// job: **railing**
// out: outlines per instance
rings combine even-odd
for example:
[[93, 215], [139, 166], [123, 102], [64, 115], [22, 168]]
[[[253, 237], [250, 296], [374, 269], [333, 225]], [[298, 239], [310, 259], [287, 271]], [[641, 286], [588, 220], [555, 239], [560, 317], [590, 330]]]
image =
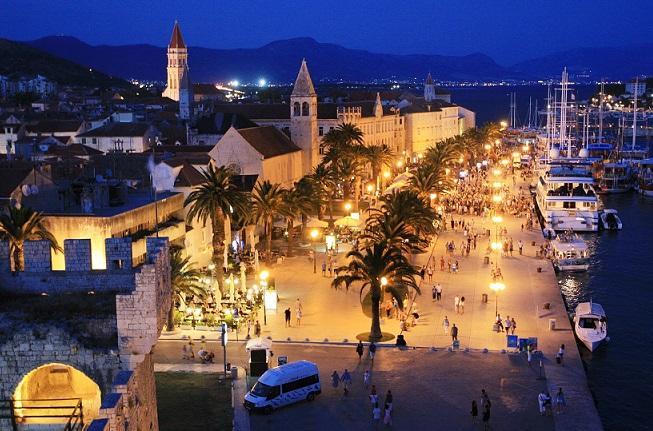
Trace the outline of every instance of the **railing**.
[[19, 431], [18, 425], [22, 423], [27, 423], [35, 421], [37, 423], [65, 423], [62, 431], [81, 431], [84, 427], [83, 409], [82, 400], [78, 398], [64, 398], [60, 399], [18, 400], [0, 400], [0, 419], [10, 419], [13, 431]]

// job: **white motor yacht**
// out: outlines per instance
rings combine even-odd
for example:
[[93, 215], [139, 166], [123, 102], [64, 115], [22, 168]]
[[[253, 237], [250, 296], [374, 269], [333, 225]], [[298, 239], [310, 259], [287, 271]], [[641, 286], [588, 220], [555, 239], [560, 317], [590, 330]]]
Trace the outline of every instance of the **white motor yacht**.
[[605, 230], [621, 230], [623, 226], [620, 218], [618, 215], [618, 211], [614, 209], [605, 209], [601, 212], [600, 216], [602, 228]]
[[558, 271], [587, 271], [589, 268], [589, 250], [586, 242], [575, 234], [570, 232], [566, 232], [559, 235], [551, 242], [552, 250], [552, 259], [554, 267]]
[[605, 341], [607, 337], [607, 320], [605, 311], [601, 305], [590, 301], [588, 302], [579, 303], [576, 308], [574, 318], [574, 325], [576, 335], [581, 341], [590, 351], [594, 351], [597, 347]]

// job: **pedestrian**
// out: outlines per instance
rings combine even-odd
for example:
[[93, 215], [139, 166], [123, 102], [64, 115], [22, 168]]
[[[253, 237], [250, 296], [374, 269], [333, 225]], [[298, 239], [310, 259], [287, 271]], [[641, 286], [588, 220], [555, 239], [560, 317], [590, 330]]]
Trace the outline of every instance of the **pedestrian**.
[[363, 381], [365, 388], [368, 388], [370, 383], [370, 380], [371, 376], [369, 370], [366, 370], [363, 375]]
[[437, 300], [437, 289], [435, 285], [432, 288], [432, 300], [435, 301]]
[[193, 345], [194, 345], [192, 338], [189, 337], [188, 346], [188, 353], [189, 359], [193, 359], [195, 358]]
[[[524, 245], [522, 240], [520, 239], [518, 242], [519, 255], [523, 255], [523, 245]], [[522, 225], [522, 231], [523, 229], [523, 223]]]
[[540, 415], [544, 416], [546, 414], [547, 404], [550, 403], [550, 398], [548, 394], [543, 389], [538, 395], [538, 404]]
[[446, 315], [443, 321], [443, 327], [444, 333], [446, 336], [449, 332], [449, 321]]
[[512, 323], [509, 316], [506, 316], [506, 318], [504, 321], [504, 326], [506, 334], [508, 334], [511, 328]]
[[391, 390], [388, 390], [386, 394], [385, 399], [384, 405], [391, 410], [392, 410], [393, 406], [393, 396]]
[[458, 336], [458, 326], [457, 328], [455, 322], [452, 326], [451, 331], [452, 342], [457, 341], [458, 341], [457, 334]]
[[298, 327], [300, 326], [301, 322], [302, 315], [302, 311], [301, 308], [296, 310], [296, 323]]
[[490, 410], [490, 406], [489, 404], [484, 407], [482, 419], [484, 426], [484, 430], [489, 430]]
[[183, 360], [187, 360], [189, 359], [187, 349], [186, 343], [182, 344], [182, 358]]
[[364, 347], [362, 341], [359, 341], [359, 342], [356, 348], [356, 353], [358, 354], [359, 360], [359, 364], [362, 360], [362, 356], [364, 351]]
[[321, 267], [322, 271], [322, 276], [325, 277], [326, 275], [326, 271], [327, 265], [326, 267], [326, 262], [323, 262]]
[[286, 327], [290, 327], [291, 325], [291, 310], [289, 306], [284, 312], [285, 318], [285, 325]]
[[419, 274], [421, 279], [424, 280], [425, 276], [425, 267], [423, 267], [425, 266], [421, 267]]
[[332, 381], [332, 385], [334, 389], [337, 389], [340, 381], [340, 377], [336, 370], [335, 369], [331, 376]]
[[439, 301], [441, 300], [442, 292], [442, 287], [440, 283], [436, 283], [436, 297], [437, 301]]
[[392, 426], [392, 409], [391, 405], [386, 404], [385, 406], [384, 421], [384, 425], [388, 426]]
[[440, 263], [440, 270], [443, 272], [445, 268], [445, 260], [443, 256], [441, 256]]
[[391, 318], [391, 315], [393, 307], [391, 302], [389, 301], [387, 301], [386, 304], [386, 316], [387, 318]]
[[343, 384], [344, 390], [344, 395], [347, 396], [349, 392], [349, 388], [351, 384], [352, 379], [348, 369], [345, 369], [341, 377], [341, 380]]
[[255, 335], [257, 338], [261, 336], [261, 326], [258, 320], [257, 320], [255, 324]]
[[375, 385], [372, 385], [369, 397], [372, 405], [378, 405], [378, 396], [377, 391]]
[[513, 248], [513, 242], [512, 238], [510, 238], [509, 243], [509, 250], [511, 258], [513, 255], [514, 246]]
[[429, 264], [427, 272], [429, 280], [429, 282], [432, 282], [433, 271], [433, 267], [430, 265]]
[[454, 303], [455, 311], [458, 315], [459, 312], [460, 298], [456, 295], [454, 299]]
[[373, 342], [372, 341], [369, 345], [368, 350], [369, 348], [369, 354], [370, 360], [374, 360], [376, 349], [376, 344]]
[[504, 332], [504, 328], [502, 319], [499, 313], [496, 317], [495, 323], [497, 327], [497, 332]]
[[563, 363], [563, 359], [565, 351], [565, 345], [563, 344], [561, 344], [559, 348], [558, 352], [556, 356], [556, 361], [557, 363], [562, 365]]
[[491, 406], [491, 403], [488, 395], [485, 389], [482, 389], [481, 394], [481, 406], [483, 409], [487, 406]]
[[472, 400], [471, 408], [471, 412], [472, 420], [473, 424], [476, 424], [478, 415], [478, 408], [476, 400]]
[[459, 307], [460, 314], [464, 314], [464, 311], [465, 297], [463, 296], [460, 298]]
[[516, 329], [516, 322], [514, 318], [515, 317], [511, 318], [511, 333], [513, 336]]
[[373, 416], [373, 420], [377, 425], [380, 421], [381, 417], [381, 410], [379, 406], [378, 402], [373, 404], [373, 412], [372, 410]]
[[566, 400], [561, 387], [560, 387], [556, 395], [555, 404], [555, 409], [557, 414], [559, 414], [563, 412], [564, 408], [566, 405]]

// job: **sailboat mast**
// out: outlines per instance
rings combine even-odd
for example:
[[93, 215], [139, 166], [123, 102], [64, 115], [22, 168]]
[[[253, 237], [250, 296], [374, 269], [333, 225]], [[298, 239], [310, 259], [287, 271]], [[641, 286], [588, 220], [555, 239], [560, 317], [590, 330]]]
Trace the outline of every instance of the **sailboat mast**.
[[567, 157], [571, 159], [571, 146], [569, 142], [567, 142], [567, 120], [568, 86], [568, 77], [566, 67], [565, 67], [562, 74], [562, 78], [561, 85], [562, 89], [561, 93], [560, 122], [560, 137], [561, 151], [562, 149], [562, 145], [567, 144]]
[[633, 119], [632, 128], [632, 141], [631, 148], [634, 152], [635, 149], [636, 137], [637, 110], [638, 94], [638, 77], [636, 77], [634, 93]]
[[598, 138], [599, 143], [602, 143], [603, 137], [603, 110], [604, 88], [604, 82], [602, 79], [601, 84], [600, 90], [599, 109], [599, 140]]

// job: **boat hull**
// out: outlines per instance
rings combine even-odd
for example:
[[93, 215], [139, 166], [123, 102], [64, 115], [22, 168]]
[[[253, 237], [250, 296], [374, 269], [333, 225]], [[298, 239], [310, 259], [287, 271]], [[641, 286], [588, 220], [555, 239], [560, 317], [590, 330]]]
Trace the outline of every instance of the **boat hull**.
[[566, 263], [568, 264], [554, 262], [554, 266], [557, 271], [562, 272], [583, 272], [588, 270], [589, 268], [589, 264], [576, 264]]

